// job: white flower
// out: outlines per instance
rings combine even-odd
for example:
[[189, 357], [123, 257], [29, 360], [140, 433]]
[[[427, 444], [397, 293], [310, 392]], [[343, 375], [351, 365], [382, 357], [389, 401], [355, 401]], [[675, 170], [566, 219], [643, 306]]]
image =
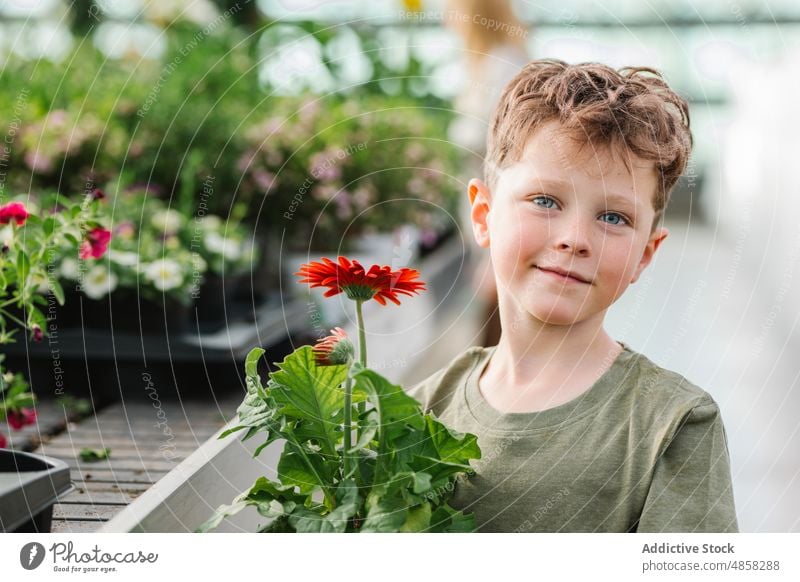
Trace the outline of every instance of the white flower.
[[221, 219], [217, 216], [213, 215], [208, 215], [196, 220], [201, 229], [207, 232], [218, 231], [220, 230], [223, 224]]
[[48, 294], [51, 290], [50, 283], [48, 278], [46, 274], [40, 273], [34, 273], [30, 275], [29, 282], [31, 286], [35, 287], [36, 291], [43, 294]]
[[194, 271], [198, 274], [204, 273], [207, 269], [207, 263], [200, 254], [196, 252], [192, 252], [192, 256], [191, 260]]
[[108, 250], [108, 256], [111, 261], [121, 266], [130, 267], [137, 267], [139, 264], [139, 256], [137, 253], [124, 251]]
[[117, 286], [117, 278], [115, 274], [111, 272], [109, 267], [102, 265], [94, 265], [87, 273], [82, 282], [82, 291], [90, 298], [95, 299], [99, 299], [113, 291]]
[[177, 233], [183, 223], [183, 216], [178, 211], [171, 209], [156, 212], [151, 218], [151, 225], [157, 229], [159, 233], [169, 235]]
[[63, 259], [60, 266], [60, 273], [63, 278], [74, 281], [80, 279], [81, 275], [81, 263], [76, 259], [67, 257]]
[[229, 260], [236, 260], [241, 257], [242, 251], [242, 246], [240, 242], [233, 239], [224, 237], [217, 233], [212, 232], [207, 234], [205, 240], [205, 246], [210, 252], [218, 254]]
[[180, 264], [171, 259], [160, 259], [148, 264], [142, 265], [141, 269], [147, 279], [148, 278], [158, 290], [165, 291], [179, 287], [183, 281], [183, 273]]

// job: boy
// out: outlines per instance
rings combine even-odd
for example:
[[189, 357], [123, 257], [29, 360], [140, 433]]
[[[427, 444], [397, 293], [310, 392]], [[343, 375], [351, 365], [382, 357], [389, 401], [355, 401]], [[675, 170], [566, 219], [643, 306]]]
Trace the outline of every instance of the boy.
[[691, 148], [687, 103], [667, 86], [657, 71], [643, 68], [616, 70], [597, 64], [569, 65], [557, 60], [529, 62], [504, 90], [490, 126], [484, 182], [473, 178], [468, 185], [473, 233], [478, 245], [489, 250], [497, 284], [502, 334], [497, 347], [471, 348], [409, 392], [452, 429], [476, 434], [483, 453], [472, 474], [457, 483], [451, 505], [475, 513], [479, 532], [737, 532], [726, 436], [717, 404], [706, 392], [613, 339], [602, 329], [605, 311], [638, 279], [669, 232], [658, 226], [670, 192], [687, 163]]

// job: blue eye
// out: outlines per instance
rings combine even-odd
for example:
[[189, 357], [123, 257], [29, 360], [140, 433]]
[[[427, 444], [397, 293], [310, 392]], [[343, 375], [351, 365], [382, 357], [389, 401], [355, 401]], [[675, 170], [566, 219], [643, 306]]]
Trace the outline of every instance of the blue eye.
[[610, 212], [602, 215], [602, 216], [606, 216], [618, 219], [617, 221], [608, 222], [608, 224], [615, 225], [622, 225], [629, 224], [629, 221], [623, 216], [617, 213]]
[[540, 204], [536, 201], [543, 201], [546, 203], [551, 203], [555, 204], [555, 200], [547, 196], [538, 196], [533, 199], [533, 200], [535, 204], [543, 208], [550, 209], [550, 208], [554, 208], [556, 206], [547, 206], [543, 204]]

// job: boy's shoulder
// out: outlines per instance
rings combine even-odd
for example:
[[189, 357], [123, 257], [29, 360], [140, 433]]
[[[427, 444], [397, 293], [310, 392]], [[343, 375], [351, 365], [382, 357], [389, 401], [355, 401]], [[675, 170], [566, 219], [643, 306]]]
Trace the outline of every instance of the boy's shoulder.
[[626, 385], [635, 395], [645, 397], [660, 403], [692, 408], [705, 405], [716, 405], [711, 395], [679, 373], [656, 364], [645, 355], [634, 350], [624, 342], [620, 342], [624, 349], [620, 355], [619, 362], [626, 371]]
[[[614, 391], [615, 395], [628, 400], [643, 413], [645, 408], [661, 414], [668, 411], [681, 416], [700, 408], [707, 408], [710, 413], [717, 414], [717, 405], [711, 395], [679, 373], [660, 366], [641, 353], [634, 350], [624, 342], [620, 342], [624, 349], [604, 376], [604, 381], [611, 381], [620, 389]], [[486, 361], [494, 351], [494, 347], [473, 346], [463, 351], [435, 373], [408, 389], [408, 393], [420, 402], [425, 410], [446, 408], [460, 387], [464, 386], [469, 375]]]
[[433, 403], [437, 403], [437, 407], [449, 403], [459, 386], [464, 384], [468, 376], [475, 368], [480, 363], [488, 358], [494, 349], [477, 346], [473, 346], [466, 349], [456, 356], [447, 364], [434, 373], [407, 390], [407, 393], [419, 401], [426, 412], [431, 410]]

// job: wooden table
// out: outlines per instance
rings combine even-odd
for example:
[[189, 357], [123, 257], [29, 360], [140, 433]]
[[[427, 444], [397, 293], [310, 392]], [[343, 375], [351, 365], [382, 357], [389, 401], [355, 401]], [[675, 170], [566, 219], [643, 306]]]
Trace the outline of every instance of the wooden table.
[[[241, 400], [241, 396], [226, 396], [217, 402], [159, 402], [160, 407], [156, 407], [155, 402], [120, 402], [107, 407], [94, 416], [86, 419], [39, 447], [35, 452], [63, 460], [71, 466], [72, 479], [77, 489], [54, 506], [52, 532], [86, 532], [95, 531], [160, 479], [208, 439], [233, 417]], [[86, 447], [94, 449], [110, 448], [110, 459], [95, 462], [80, 461], [79, 451]]]

